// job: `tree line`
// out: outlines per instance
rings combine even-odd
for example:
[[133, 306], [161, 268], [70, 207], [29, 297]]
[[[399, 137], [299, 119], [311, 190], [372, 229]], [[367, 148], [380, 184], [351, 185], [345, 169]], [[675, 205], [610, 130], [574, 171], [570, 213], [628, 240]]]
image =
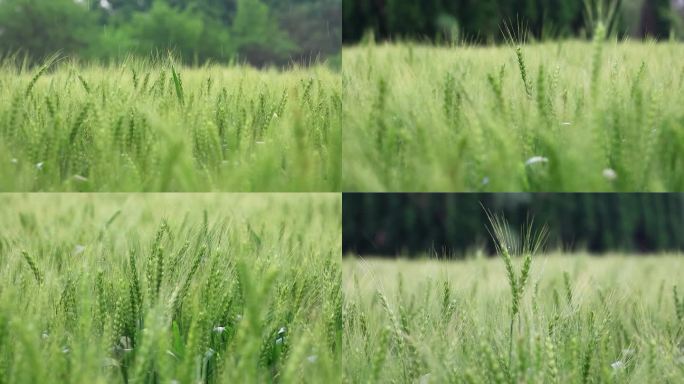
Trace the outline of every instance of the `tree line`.
[[49, 0], [0, 0], [0, 52], [4, 55], [18, 54], [36, 62], [58, 51], [84, 59], [105, 61], [116, 60], [129, 55], [164, 55], [171, 51], [187, 64], [202, 64], [210, 61], [223, 63], [231, 61], [247, 62], [256, 66], [273, 65], [283, 66], [295, 62], [306, 64], [328, 58], [333, 61], [341, 61], [341, 0]]
[[550, 232], [548, 245], [552, 248], [561, 247], [567, 250], [588, 251], [594, 253], [617, 252], [640, 253], [683, 250], [684, 246], [684, 194], [343, 194], [343, 249], [345, 253], [380, 256], [419, 255], [434, 251], [441, 255], [460, 257], [480, 249], [493, 254], [494, 245], [488, 232], [488, 220], [483, 207], [495, 213], [503, 214], [513, 230], [518, 230], [531, 217], [536, 225], [548, 225]]
[[[585, 2], [580, 0], [420, 0], [345, 0], [343, 4], [343, 20], [344, 24], [343, 39], [345, 43], [357, 43], [370, 31], [376, 39], [408, 39], [462, 41], [481, 43], [501, 40], [505, 36], [502, 32], [504, 22], [516, 29], [523, 26], [535, 38], [555, 38], [588, 35]], [[681, 20], [671, 0], [617, 0], [616, 5], [619, 9], [614, 19], [615, 31], [621, 34], [667, 38], [674, 27], [681, 27]], [[593, 0], [599, 2], [609, 3], [603, 0]]]

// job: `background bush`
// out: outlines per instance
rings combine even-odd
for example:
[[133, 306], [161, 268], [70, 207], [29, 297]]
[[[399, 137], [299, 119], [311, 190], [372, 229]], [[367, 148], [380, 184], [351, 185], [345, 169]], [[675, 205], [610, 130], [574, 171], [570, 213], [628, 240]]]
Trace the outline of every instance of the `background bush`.
[[[458, 31], [460, 38], [470, 41], [484, 42], [502, 38], [501, 28], [504, 21], [514, 25], [519, 22], [527, 26], [535, 37], [563, 37], [585, 35], [584, 8], [584, 1], [545, 0], [410, 0], [344, 0], [343, 5], [344, 32], [343, 37], [345, 44], [359, 41], [367, 31], [371, 31], [380, 39], [397, 38], [440, 39], [446, 37], [453, 37], [454, 31]], [[662, 38], [667, 37], [676, 17], [670, 9], [670, 0], [623, 0], [617, 28], [620, 33], [637, 35], [645, 33]], [[644, 30], [642, 22], [645, 11], [651, 24]]]
[[340, 57], [341, 34], [341, 0], [83, 0], [79, 1], [69, 0], [40, 1], [32, 0], [0, 0], [0, 53], [7, 55], [19, 52], [36, 62], [57, 51], [84, 59], [106, 60], [117, 59], [133, 54], [145, 56], [173, 51], [182, 57], [187, 64], [202, 64], [208, 61], [227, 62], [231, 60], [245, 61], [258, 66], [271, 65], [286, 65], [293, 62], [308, 63], [318, 58], [336, 60]]
[[370, 255], [394, 255], [399, 252], [420, 253], [433, 249], [441, 255], [446, 251], [460, 257], [465, 251], [481, 247], [493, 253], [494, 248], [487, 230], [488, 221], [481, 204], [488, 209], [502, 212], [516, 231], [532, 215], [537, 224], [548, 224], [550, 231], [550, 246], [560, 246], [574, 250], [585, 248], [592, 252], [622, 251], [627, 252], [649, 252], [684, 249], [684, 239], [680, 236], [684, 231], [684, 196], [680, 194], [476, 194], [344, 194], [343, 199], [343, 251]]

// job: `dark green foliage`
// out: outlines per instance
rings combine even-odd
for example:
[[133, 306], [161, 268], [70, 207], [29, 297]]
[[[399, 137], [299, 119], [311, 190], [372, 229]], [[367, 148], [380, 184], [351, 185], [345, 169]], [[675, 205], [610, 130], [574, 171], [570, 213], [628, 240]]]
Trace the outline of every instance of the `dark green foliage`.
[[111, 0], [107, 9], [98, 1], [93, 0], [77, 2], [72, 0], [37, 1], [33, 0], [9, 0], [0, 2], [0, 24], [3, 28], [0, 43], [0, 56], [17, 53], [27, 56], [30, 62], [37, 63], [57, 51], [84, 59], [108, 60], [121, 60], [132, 54], [145, 57], [163, 56], [170, 51], [179, 56], [185, 64], [201, 64], [211, 61], [215, 62], [244, 61], [259, 66], [272, 65], [287, 66], [294, 62], [306, 65], [328, 58], [339, 60], [341, 45], [340, 0], [267, 1], [259, 0]]
[[[403, 38], [426, 39], [439, 41], [451, 34], [454, 27], [460, 30], [459, 36], [466, 41], [486, 42], [494, 40], [504, 40], [500, 29], [504, 22], [523, 21], [535, 38], [549, 38], [587, 35], [584, 3], [580, 0], [567, 1], [563, 0], [445, 0], [410, 1], [399, 0], [345, 0], [343, 4], [343, 17], [344, 25], [343, 40], [347, 43], [359, 42], [369, 30], [378, 38]], [[617, 33], [632, 32], [664, 38], [669, 35], [672, 14], [669, 10], [671, 0], [645, 0], [642, 15], [618, 15], [612, 26]]]
[[651, 37], [661, 39], [667, 38], [671, 32], [671, 28], [673, 25], [673, 18], [678, 16], [670, 9], [671, 0], [644, 0], [641, 10], [641, 19], [639, 31], [640, 35], [646, 37]]
[[0, 24], [2, 28], [2, 37], [0, 41], [0, 53], [4, 54], [16, 52], [28, 53], [34, 58], [40, 60], [47, 57], [59, 50], [66, 54], [72, 54], [83, 50], [93, 43], [93, 32], [96, 28], [94, 19], [86, 7], [71, 0], [54, 0], [46, 1], [24, 0], [5, 0], [0, 2]]
[[[183, 10], [169, 6], [164, 2], [157, 1], [148, 12], [137, 12], [132, 15], [129, 23], [123, 25], [121, 43], [123, 47], [144, 56], [153, 53], [163, 54], [170, 51], [175, 52], [183, 58], [186, 63], [203, 63], [209, 60], [228, 61], [234, 54], [235, 48], [229, 34], [219, 21], [211, 19], [191, 9]], [[116, 57], [119, 53], [115, 51], [102, 52]]]
[[550, 245], [571, 249], [586, 249], [592, 252], [624, 251], [629, 252], [648, 252], [684, 249], [684, 242], [680, 234], [684, 231], [684, 221], [681, 214], [684, 201], [680, 195], [643, 194], [621, 195], [599, 194], [595, 195], [577, 194], [546, 195], [540, 194], [516, 194], [508, 195], [486, 194], [427, 195], [415, 194], [391, 194], [363, 195], [345, 194], [344, 199], [343, 226], [343, 247], [346, 252], [379, 255], [393, 255], [401, 252], [418, 253], [432, 249], [449, 256], [460, 257], [466, 252], [482, 247], [491, 252], [495, 248], [485, 229], [487, 218], [481, 209], [480, 203], [492, 210], [502, 210], [513, 228], [520, 227], [527, 219], [529, 212], [533, 212], [538, 223], [550, 223]]

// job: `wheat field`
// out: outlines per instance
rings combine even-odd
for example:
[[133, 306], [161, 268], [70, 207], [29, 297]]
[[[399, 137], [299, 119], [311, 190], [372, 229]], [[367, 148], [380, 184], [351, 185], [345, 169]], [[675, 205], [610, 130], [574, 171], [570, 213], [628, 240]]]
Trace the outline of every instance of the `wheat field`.
[[[520, 316], [515, 320], [512, 339], [510, 338], [511, 292], [504, 263], [499, 260], [482, 258], [459, 262], [438, 261], [434, 259], [389, 261], [351, 258], [343, 261], [344, 309], [344, 342], [343, 377], [345, 382], [480, 383], [673, 383], [680, 382], [684, 371], [684, 265], [681, 255], [653, 257], [632, 257], [614, 255], [598, 258], [581, 254], [563, 255], [553, 253], [540, 255], [533, 259], [527, 291], [520, 302]], [[516, 269], [522, 262], [514, 259]], [[680, 288], [675, 297], [674, 286]]]
[[237, 192], [300, 191], [326, 192], [339, 190], [341, 179], [341, 95], [339, 74], [324, 65], [307, 68], [258, 70], [245, 66], [227, 66], [209, 65], [199, 68], [179, 67], [170, 59], [148, 60], [130, 59], [119, 64], [99, 65], [52, 57], [40, 68], [30, 68], [9, 57], [0, 64], [0, 191], [134, 191], [233, 191]]
[[519, 191], [561, 192], [566, 191], [678, 191], [684, 188], [684, 45], [678, 42], [624, 41], [596, 39], [592, 42], [564, 41], [483, 47], [467, 45], [440, 47], [411, 43], [373, 43], [345, 48], [343, 54], [343, 158], [343, 191], [461, 192], [482, 191], [500, 192]]
[[173, 194], [40, 194], [22, 195], [0, 195], [0, 383], [193, 383], [336, 382], [341, 374], [341, 305], [340, 232], [341, 198], [335, 194], [277, 195]]

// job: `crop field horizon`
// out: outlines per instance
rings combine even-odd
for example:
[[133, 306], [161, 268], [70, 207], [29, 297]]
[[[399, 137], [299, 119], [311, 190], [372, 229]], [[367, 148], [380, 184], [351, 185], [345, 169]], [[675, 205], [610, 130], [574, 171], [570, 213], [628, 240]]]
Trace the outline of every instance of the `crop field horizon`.
[[286, 70], [269, 69], [259, 70], [246, 66], [225, 66], [209, 65], [197, 68], [175, 66], [171, 59], [153, 60], [129, 59], [120, 64], [102, 65], [77, 63], [52, 57], [41, 67], [32, 69], [6, 58], [0, 66], [0, 191], [159, 192], [171, 191], [286, 192], [329, 192], [341, 189], [341, 89], [339, 73], [322, 64], [306, 68], [296, 66]]
[[[647, 382], [672, 383], [680, 381], [684, 371], [684, 260], [679, 253], [649, 257], [614, 254], [598, 257], [581, 254], [544, 253], [532, 258], [531, 268], [526, 272], [523, 261], [514, 257], [510, 274], [500, 258], [475, 258], [459, 261], [384, 259], [347, 257], [343, 260], [344, 336], [343, 382], [466, 383], [590, 383], [594, 382], [643, 383]], [[516, 300], [512, 298], [510, 275], [518, 275]]]
[[343, 48], [343, 150], [344, 164], [342, 186], [345, 191], [466, 192], [487, 191], [495, 192], [528, 191], [561, 192], [677, 191], [684, 190], [684, 44], [675, 41], [665, 42], [603, 39], [599, 33], [593, 42], [570, 40], [486, 47], [465, 45], [442, 47], [406, 42], [376, 44], [372, 42]]
[[341, 197], [331, 194], [228, 194], [136, 194], [4, 194], [0, 199], [0, 383], [197, 383], [332, 382], [339, 381], [341, 352]]

